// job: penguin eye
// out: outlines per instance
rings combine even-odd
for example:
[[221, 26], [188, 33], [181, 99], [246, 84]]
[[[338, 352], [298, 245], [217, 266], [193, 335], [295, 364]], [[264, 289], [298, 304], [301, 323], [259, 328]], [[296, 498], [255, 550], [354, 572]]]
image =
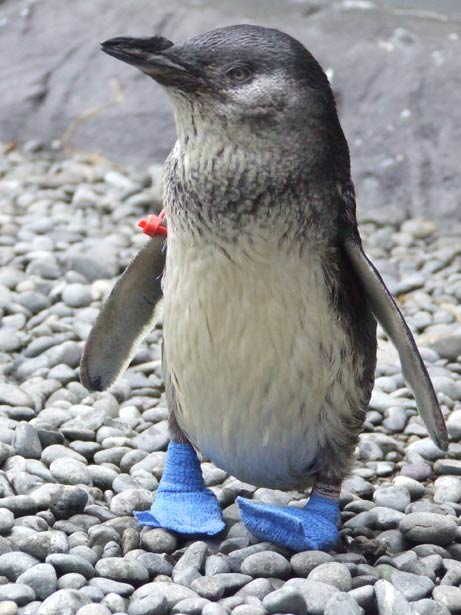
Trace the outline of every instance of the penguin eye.
[[245, 66], [239, 65], [233, 67], [226, 71], [227, 77], [233, 82], [237, 84], [241, 84], [248, 80], [251, 76], [251, 71]]

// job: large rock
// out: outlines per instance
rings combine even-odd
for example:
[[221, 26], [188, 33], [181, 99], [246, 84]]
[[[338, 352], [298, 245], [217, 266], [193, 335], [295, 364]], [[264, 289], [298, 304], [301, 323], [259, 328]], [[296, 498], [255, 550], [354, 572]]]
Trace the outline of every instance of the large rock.
[[15, 0], [3, 0], [0, 9], [3, 49], [16, 51], [0, 54], [0, 69], [3, 84], [0, 105], [0, 133], [2, 140], [39, 140], [45, 143], [65, 137], [65, 145], [102, 153], [113, 160], [142, 166], [163, 160], [174, 140], [173, 115], [164, 91], [139, 72], [100, 53], [97, 43], [113, 36], [127, 34], [143, 36], [159, 33], [175, 41], [216, 27], [244, 21], [283, 29], [303, 41], [329, 72], [338, 99], [342, 120], [352, 151], [353, 170], [361, 207], [378, 209], [393, 204], [431, 218], [458, 219], [460, 184], [458, 165], [461, 155], [461, 108], [457, 98], [461, 49], [461, 20], [461, 9], [458, 0], [396, 0], [361, 4], [327, 0], [252, 3], [203, 0], [199, 5], [182, 0], [171, 0], [167, 3], [138, 0], [134, 11], [131, 3], [109, 1], [60, 3], [50, 0], [39, 0], [26, 8]]

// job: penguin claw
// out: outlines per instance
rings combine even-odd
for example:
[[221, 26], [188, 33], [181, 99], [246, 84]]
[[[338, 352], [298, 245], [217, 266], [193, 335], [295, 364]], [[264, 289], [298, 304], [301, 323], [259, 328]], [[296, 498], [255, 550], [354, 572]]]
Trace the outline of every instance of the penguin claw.
[[158, 492], [155, 502], [149, 511], [134, 511], [134, 515], [141, 525], [157, 528], [162, 528], [186, 535], [200, 535], [213, 536], [220, 533], [225, 527], [217, 500], [213, 493], [207, 489], [193, 492], [183, 492], [163, 490]]
[[339, 507], [336, 501], [313, 494], [305, 508], [285, 507], [259, 504], [240, 497], [237, 500], [243, 523], [252, 534], [260, 540], [269, 541], [295, 551], [316, 550], [330, 550], [335, 546], [339, 535], [337, 527], [337, 523], [339, 516]]

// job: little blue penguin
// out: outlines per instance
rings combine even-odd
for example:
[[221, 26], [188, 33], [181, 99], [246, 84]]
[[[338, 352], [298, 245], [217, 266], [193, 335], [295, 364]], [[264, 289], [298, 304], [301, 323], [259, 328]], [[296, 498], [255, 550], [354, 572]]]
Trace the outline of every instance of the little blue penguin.
[[215, 535], [225, 528], [216, 495], [204, 486], [197, 451], [231, 475], [257, 486], [283, 490], [313, 488], [304, 508], [267, 505], [238, 497], [241, 519], [252, 535], [297, 551], [332, 548], [338, 539], [339, 497], [342, 482], [349, 472], [373, 387], [376, 359], [376, 324], [378, 320], [399, 352], [404, 373], [429, 432], [438, 447], [447, 449], [447, 433], [435, 392], [407, 324], [376, 269], [364, 253], [358, 229], [348, 146], [339, 122], [332, 89], [320, 65], [301, 43], [279, 30], [251, 25], [238, 25], [220, 28], [177, 44], [159, 36], [148, 38], [116, 37], [102, 44], [103, 51], [143, 71], [165, 89], [174, 107], [177, 140], [165, 164], [163, 181], [167, 234], [152, 237], [119, 280], [90, 333], [82, 359], [81, 378], [86, 388], [105, 390], [128, 365], [140, 341], [154, 326], [163, 303], [163, 364], [171, 437], [163, 475], [151, 510], [134, 513], [142, 525], [167, 528], [185, 535]]

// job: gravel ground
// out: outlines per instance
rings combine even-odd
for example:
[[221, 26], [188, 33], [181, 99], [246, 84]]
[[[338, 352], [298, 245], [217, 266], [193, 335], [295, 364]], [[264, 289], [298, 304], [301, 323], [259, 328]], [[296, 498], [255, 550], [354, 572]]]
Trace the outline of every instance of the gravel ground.
[[415, 411], [415, 403], [403, 380], [394, 349], [381, 335], [376, 384], [352, 475], [345, 483], [341, 496], [342, 540], [330, 554], [315, 551], [293, 554], [268, 543], [257, 543], [241, 524], [235, 502], [237, 494], [268, 503], [302, 505], [307, 494], [259, 489], [241, 482], [205, 461], [202, 466], [206, 484], [213, 489], [223, 507], [227, 530], [220, 539], [182, 542], [175, 534], [159, 529], [140, 529], [130, 514], [133, 509], [149, 508], [162, 471], [167, 443], [167, 411], [160, 368], [160, 326], [147, 337], [128, 371], [108, 393], [89, 394], [79, 382], [78, 367], [82, 346], [103, 301], [117, 276], [147, 238], [135, 226], [140, 216], [160, 208], [157, 166], [142, 174], [129, 172], [100, 159], [81, 156], [56, 161], [37, 151], [31, 142], [23, 151], [11, 150], [0, 162], [0, 465], [0, 615], [65, 615], [154, 614], [255, 615], [273, 613], [344, 615], [443, 615], [461, 613], [461, 531], [457, 522], [461, 511], [461, 248], [458, 229], [442, 236], [429, 221], [408, 219], [402, 209], [394, 208], [363, 214], [361, 228], [368, 251], [398, 299], [417, 338], [446, 416], [451, 443], [446, 456], [433, 445]]

